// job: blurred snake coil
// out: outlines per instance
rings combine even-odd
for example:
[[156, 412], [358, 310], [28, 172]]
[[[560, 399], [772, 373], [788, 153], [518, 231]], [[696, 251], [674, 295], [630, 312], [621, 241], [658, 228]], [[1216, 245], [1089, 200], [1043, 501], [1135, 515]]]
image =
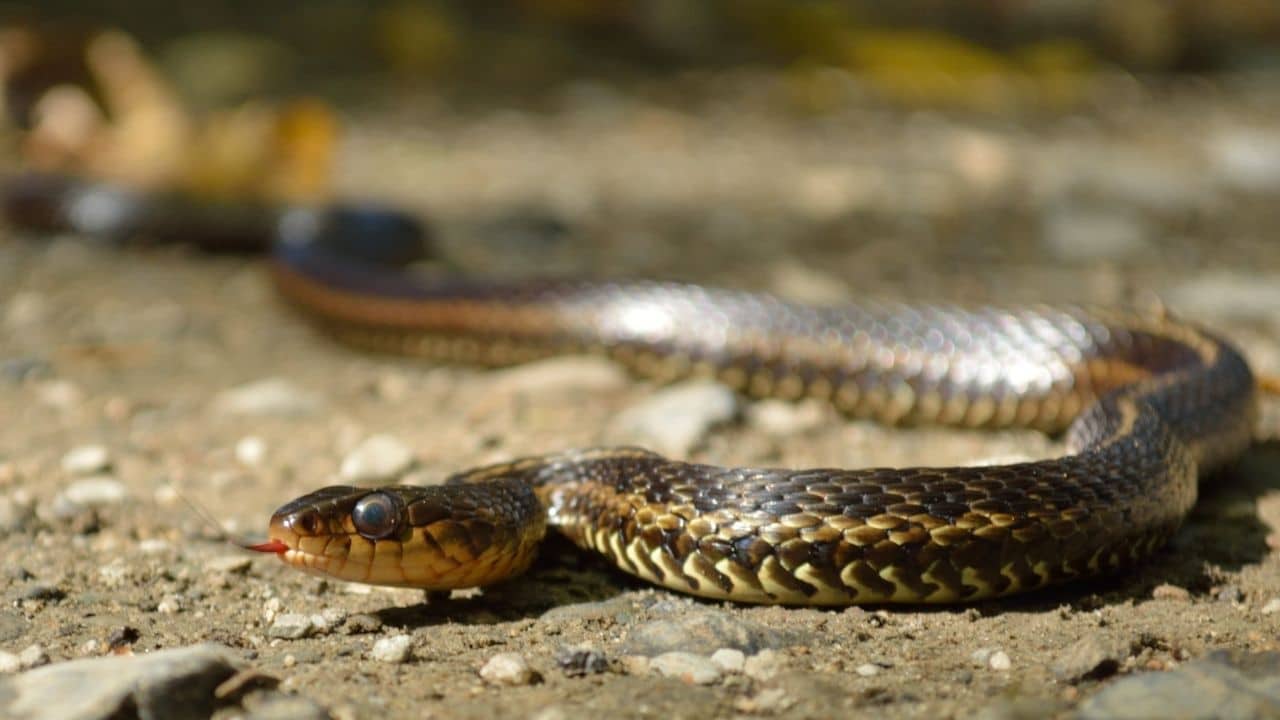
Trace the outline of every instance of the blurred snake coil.
[[[1256, 415], [1255, 379], [1240, 353], [1220, 337], [1167, 315], [1046, 307], [977, 308], [893, 305], [810, 307], [754, 293], [661, 282], [526, 281], [421, 277], [382, 263], [389, 253], [370, 237], [320, 238], [312, 223], [282, 218], [269, 264], [281, 295], [339, 340], [365, 349], [415, 355], [446, 362], [501, 366], [567, 353], [605, 354], [640, 375], [662, 381], [708, 376], [753, 397], [820, 398], [848, 415], [894, 424], [936, 424], [973, 428], [1027, 427], [1066, 436], [1067, 454], [1059, 458], [998, 466], [799, 470], [719, 467], [673, 460], [637, 447], [570, 450], [457, 473], [440, 486], [325, 487], [287, 503], [271, 516], [267, 541], [253, 547], [309, 572], [351, 581], [439, 590], [488, 585], [525, 571], [549, 526], [635, 576], [679, 592], [740, 602], [815, 605], [961, 602], [1015, 593], [1129, 567], [1167, 541], [1196, 501], [1199, 483], [1248, 447]], [[21, 225], [72, 225], [73, 192], [28, 183], [6, 212]], [[169, 213], [151, 213], [127, 230], [153, 230]], [[199, 234], [200, 222], [179, 218], [163, 226]]]

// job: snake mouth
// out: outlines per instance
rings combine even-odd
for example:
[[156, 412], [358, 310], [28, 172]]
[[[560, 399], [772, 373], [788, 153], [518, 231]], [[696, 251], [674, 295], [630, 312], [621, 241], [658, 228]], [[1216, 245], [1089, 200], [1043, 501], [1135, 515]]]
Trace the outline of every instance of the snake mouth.
[[277, 538], [273, 538], [263, 542], [244, 546], [245, 549], [257, 552], [266, 553], [270, 553], [280, 555], [290, 550], [290, 546]]

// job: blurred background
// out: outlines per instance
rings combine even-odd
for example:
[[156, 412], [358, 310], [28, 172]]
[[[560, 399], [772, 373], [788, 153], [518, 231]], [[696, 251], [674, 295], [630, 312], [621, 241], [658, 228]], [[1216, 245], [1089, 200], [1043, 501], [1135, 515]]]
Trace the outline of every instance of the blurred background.
[[240, 1], [85, 3], [55, 0], [0, 8], [10, 163], [216, 198], [314, 202], [332, 198], [376, 199], [431, 219], [440, 246], [459, 264], [486, 272], [539, 270], [672, 276], [765, 288], [804, 300], [829, 301], [860, 294], [1132, 302], [1149, 294], [1199, 305], [1248, 287], [1267, 292], [1272, 278], [1240, 278], [1239, 268], [1274, 267], [1275, 199], [1280, 186], [1280, 4], [1266, 0], [1004, 0], [879, 2], [815, 0], [523, 0], [511, 3], [325, 0], [299, 5]]

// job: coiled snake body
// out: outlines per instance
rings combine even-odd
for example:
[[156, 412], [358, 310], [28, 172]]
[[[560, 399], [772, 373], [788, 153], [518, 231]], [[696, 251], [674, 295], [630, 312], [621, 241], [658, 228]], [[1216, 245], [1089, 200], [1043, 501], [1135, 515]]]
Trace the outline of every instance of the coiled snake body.
[[325, 488], [286, 504], [273, 515], [264, 549], [303, 569], [360, 582], [440, 589], [491, 583], [526, 569], [548, 524], [632, 574], [683, 593], [748, 602], [829, 605], [890, 602], [939, 603], [1005, 595], [1126, 566], [1161, 545], [1179, 525], [1197, 496], [1197, 477], [1226, 463], [1248, 445], [1255, 412], [1254, 379], [1241, 355], [1221, 339], [1169, 317], [1049, 308], [963, 310], [937, 307], [811, 308], [759, 295], [674, 284], [568, 282], [514, 285], [421, 280], [368, 267], [303, 241], [277, 248], [273, 274], [282, 293], [341, 339], [359, 346], [497, 366], [569, 351], [605, 352], [641, 374], [664, 379], [707, 374], [753, 396], [820, 397], [849, 414], [885, 421], [991, 427], [1024, 426], [1067, 434], [1068, 454], [1062, 458], [992, 467], [803, 470], [727, 468], [681, 462], [633, 447], [571, 451], [462, 472], [439, 487]]
[[[417, 236], [412, 223], [396, 213], [276, 211], [256, 207], [218, 208], [59, 178], [21, 178], [7, 190], [4, 210], [10, 221], [27, 227], [182, 240], [219, 248], [253, 245], [279, 233], [272, 257], [273, 275], [282, 294], [344, 341], [365, 347], [473, 363], [503, 365], [566, 352], [604, 352], [641, 374], [665, 380], [691, 375], [710, 375], [752, 396], [821, 397], [848, 414], [893, 423], [935, 423], [971, 427], [1025, 426], [1067, 435], [1068, 454], [1056, 459], [991, 467], [803, 470], [727, 468], [685, 463], [632, 447], [570, 451], [462, 472], [439, 487], [324, 488], [288, 503], [271, 516], [268, 541], [254, 546], [302, 569], [359, 582], [440, 589], [491, 584], [526, 569], [548, 525], [639, 577], [681, 592], [745, 602], [815, 604], [955, 602], [1019, 592], [1126, 566], [1165, 542], [1195, 502], [1198, 477], [1235, 458], [1250, 442], [1255, 413], [1255, 380], [1239, 352], [1216, 336], [1168, 317], [1041, 307], [973, 310], [906, 306], [811, 308], [752, 294], [676, 284], [553, 282], [513, 285], [456, 280], [428, 281], [381, 265], [403, 258], [401, 239]], [[333, 222], [357, 233], [324, 233]]]

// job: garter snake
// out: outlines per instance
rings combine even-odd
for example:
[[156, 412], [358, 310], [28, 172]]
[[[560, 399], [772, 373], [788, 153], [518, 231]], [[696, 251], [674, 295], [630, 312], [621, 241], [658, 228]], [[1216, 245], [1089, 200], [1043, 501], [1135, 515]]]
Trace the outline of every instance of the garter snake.
[[[745, 602], [830, 605], [891, 602], [944, 603], [1009, 594], [1126, 567], [1156, 549], [1175, 531], [1196, 500], [1198, 478], [1229, 462], [1248, 445], [1256, 412], [1255, 381], [1241, 353], [1216, 335], [1166, 315], [1045, 307], [967, 309], [901, 305], [812, 308], [753, 293], [671, 283], [554, 281], [515, 284], [461, 279], [429, 280], [380, 265], [387, 249], [352, 238], [336, 244], [296, 228], [272, 250], [272, 275], [281, 295], [341, 340], [362, 347], [455, 362], [504, 365], [570, 352], [602, 352], [643, 376], [664, 380], [708, 375], [753, 397], [822, 398], [849, 415], [894, 423], [930, 423], [966, 427], [1027, 427], [1066, 435], [1067, 455], [1054, 459], [989, 467], [836, 469], [729, 468], [681, 462], [636, 447], [571, 450], [465, 471], [434, 487], [325, 487], [283, 505], [270, 519], [268, 541], [255, 546], [303, 570], [358, 582], [440, 589], [490, 584], [525, 570], [549, 526], [638, 577], [684, 593]], [[47, 189], [10, 206], [9, 214], [51, 223], [72, 216]], [[156, 231], [155, 220], [129, 230]]]

